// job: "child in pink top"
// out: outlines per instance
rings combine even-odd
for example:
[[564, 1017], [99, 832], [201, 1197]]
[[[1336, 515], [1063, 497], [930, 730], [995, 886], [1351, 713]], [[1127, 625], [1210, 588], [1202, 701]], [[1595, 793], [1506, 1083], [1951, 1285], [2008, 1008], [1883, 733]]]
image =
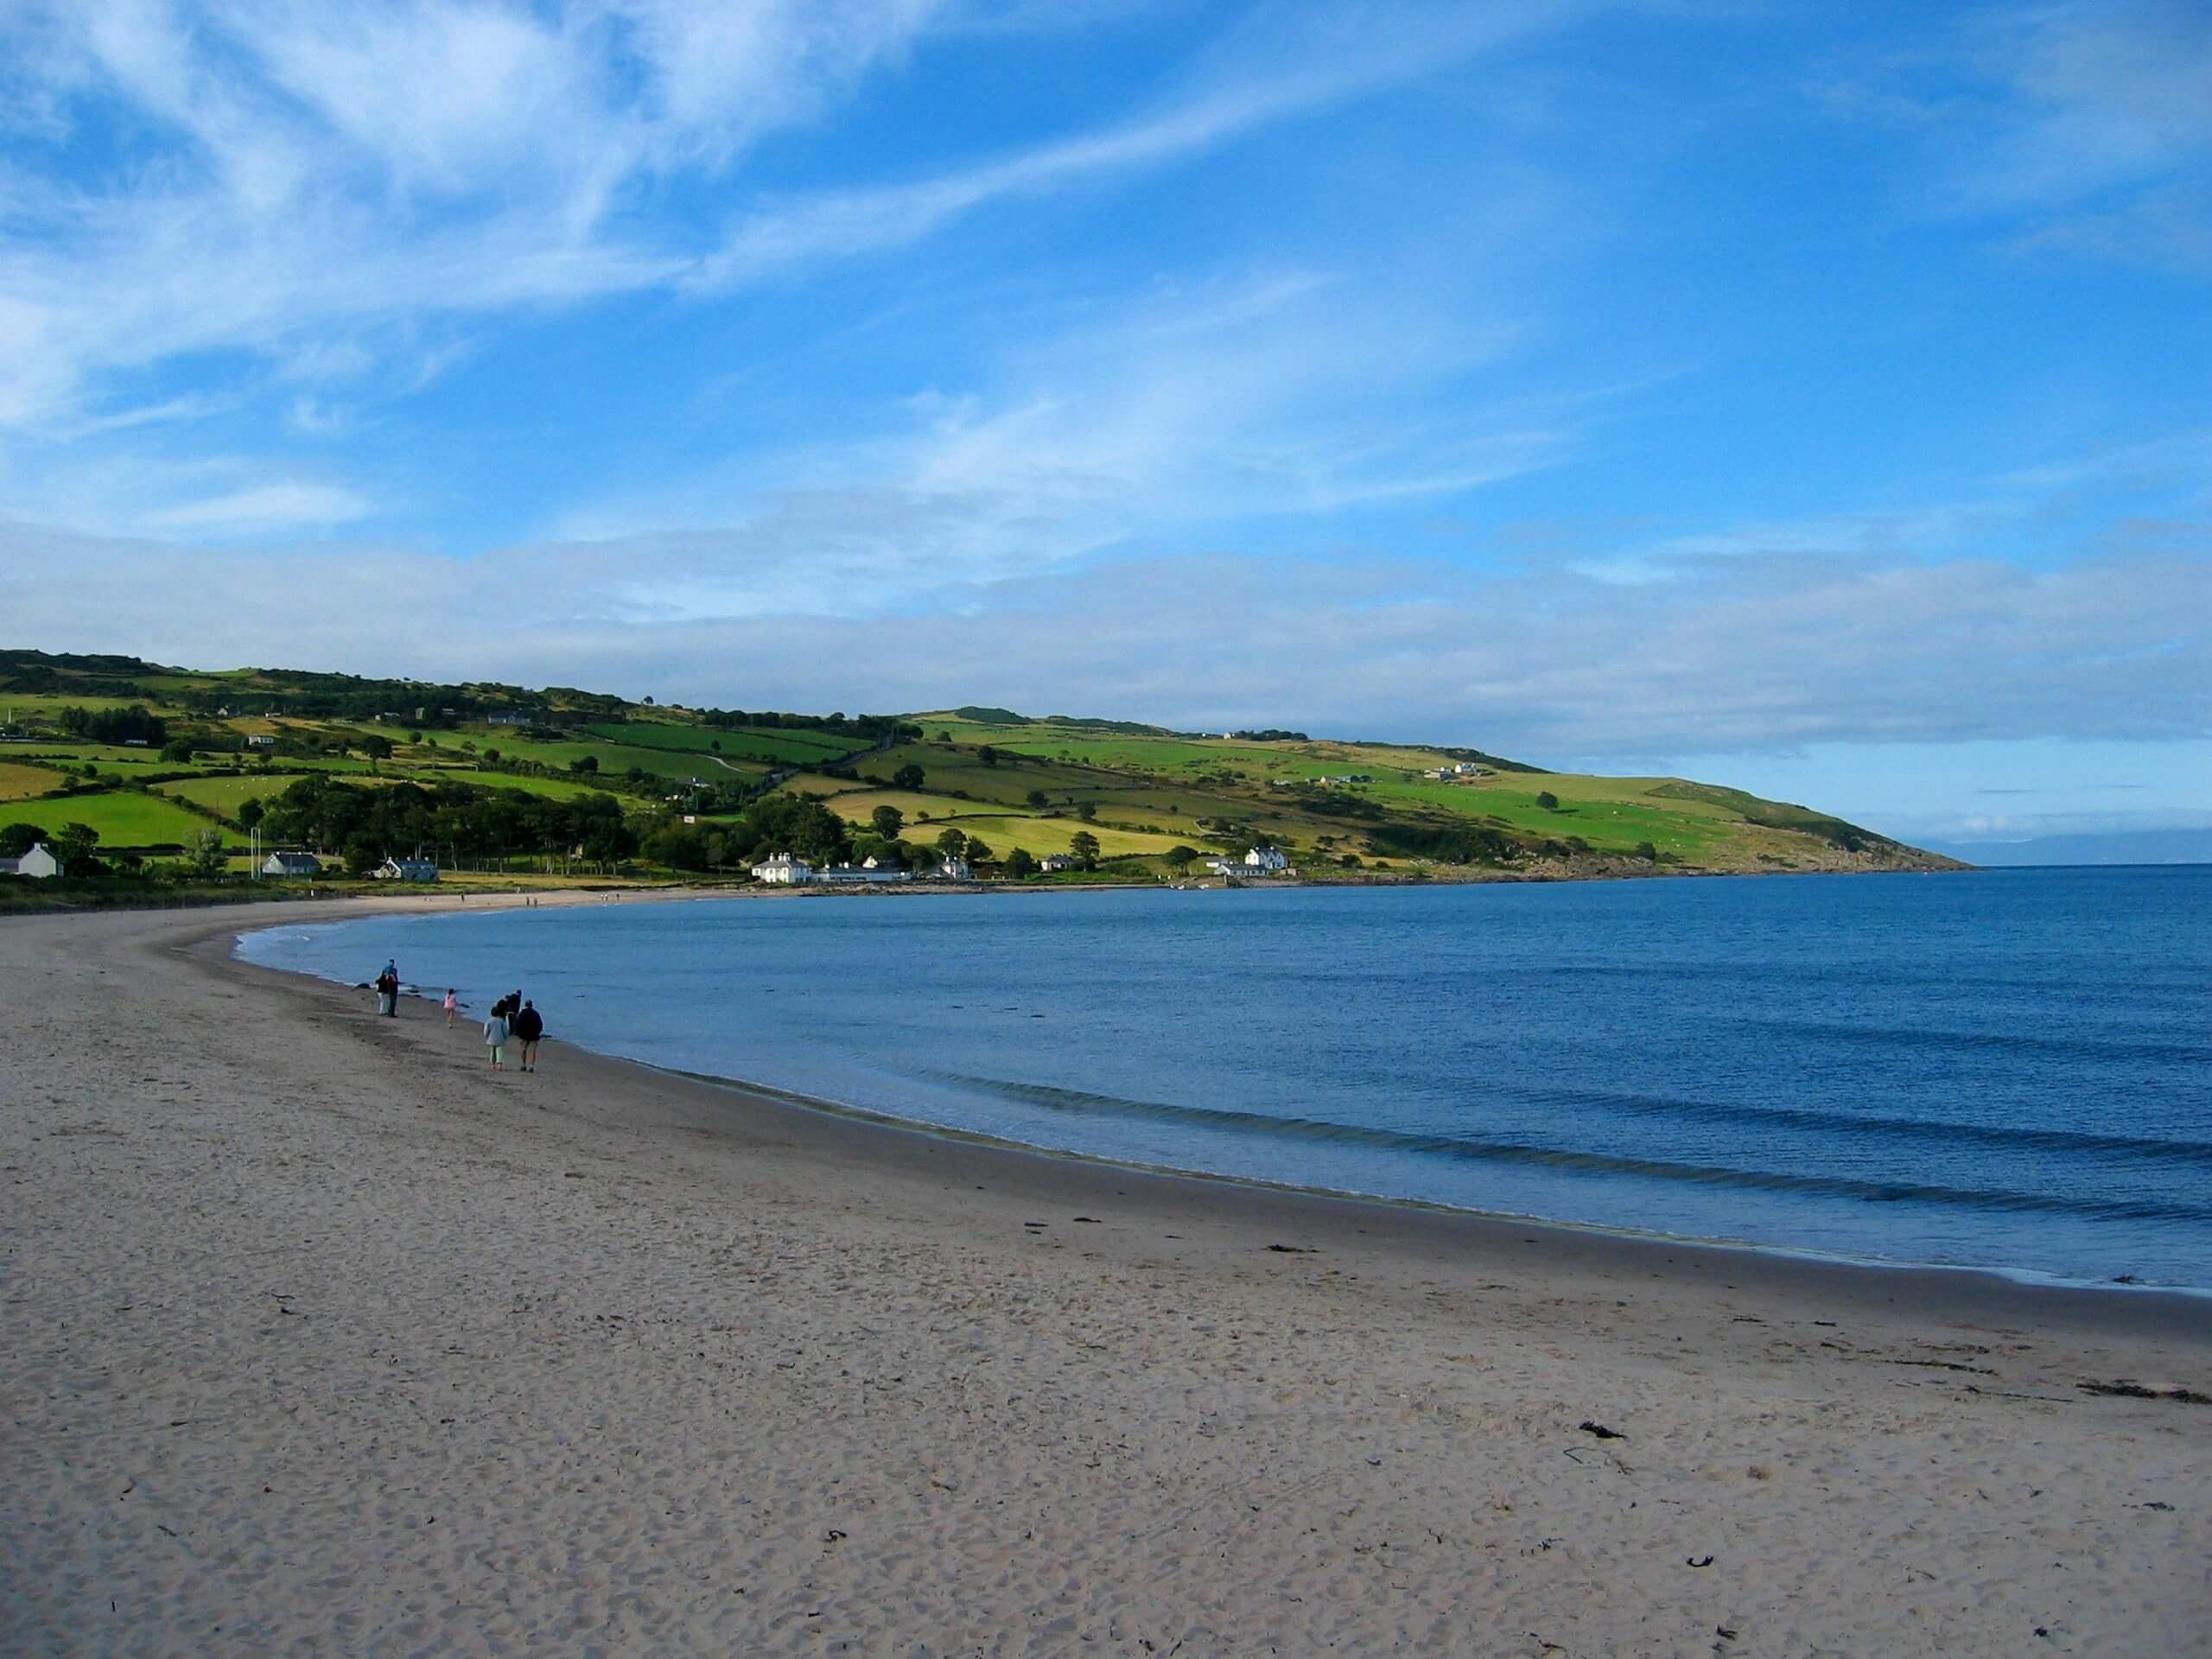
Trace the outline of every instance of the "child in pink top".
[[449, 988], [444, 995], [442, 1005], [448, 1027], [454, 1022], [456, 1012], [456, 995], [454, 988]]

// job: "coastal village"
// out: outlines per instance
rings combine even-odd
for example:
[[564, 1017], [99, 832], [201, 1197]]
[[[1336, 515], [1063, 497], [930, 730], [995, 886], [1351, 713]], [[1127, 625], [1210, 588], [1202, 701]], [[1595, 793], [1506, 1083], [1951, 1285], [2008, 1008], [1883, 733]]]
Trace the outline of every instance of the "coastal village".
[[1205, 736], [1133, 724], [975, 709], [861, 717], [690, 708], [574, 690], [366, 680], [270, 669], [208, 671], [120, 658], [31, 652], [0, 652], [0, 902], [30, 887], [121, 901], [148, 887], [340, 892], [583, 883], [734, 885], [818, 892], [1046, 885], [1243, 886], [1288, 881], [1376, 883], [1948, 867], [1944, 861], [1813, 810], [1677, 779], [1611, 779], [1559, 772], [1473, 752], [1329, 741], [1274, 729]]

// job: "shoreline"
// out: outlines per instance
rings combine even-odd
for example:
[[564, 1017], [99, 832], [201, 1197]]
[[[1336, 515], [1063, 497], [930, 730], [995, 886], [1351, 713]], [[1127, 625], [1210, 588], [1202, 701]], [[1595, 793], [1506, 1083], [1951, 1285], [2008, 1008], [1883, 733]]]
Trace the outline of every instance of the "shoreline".
[[[1975, 874], [2044, 867], [1980, 866], [1948, 860], [1939, 863], [1731, 869], [1701, 868], [1591, 870], [1513, 870], [1480, 865], [1283, 877], [1207, 877], [1059, 883], [996, 881], [807, 884], [803, 887], [723, 881], [623, 886], [616, 880], [537, 888], [521, 886], [400, 893], [346, 889], [314, 899], [315, 904], [378, 906], [413, 899], [460, 907], [467, 898], [489, 901], [529, 896], [541, 903], [729, 897], [791, 899], [837, 897], [861, 898], [1065, 893], [1121, 891], [1276, 891], [1313, 888], [1383, 890], [1430, 887], [1579, 885], [1593, 882], [1752, 878]], [[309, 901], [307, 893], [238, 891], [236, 897], [206, 894], [106, 903], [23, 903], [0, 906], [0, 917], [225, 909]], [[2087, 867], [2160, 869], [2162, 865]], [[490, 879], [522, 880], [523, 872]]]
[[848, 1119], [553, 1044], [537, 1073], [489, 1075], [473, 1027], [446, 1027], [426, 1002], [381, 1020], [359, 993], [230, 957], [236, 912], [0, 920], [0, 970], [39, 988], [18, 1014], [0, 1122], [12, 1185], [0, 1225], [14, 1341], [0, 1365], [10, 1435], [0, 1440], [0, 1647], [246, 1650], [1060, 1652], [2183, 1652], [2211, 1626], [2212, 1324], [2192, 1298], [2044, 1288], [1959, 1273], [1839, 1266], [1132, 1171]]
[[[557, 1046], [614, 1065], [716, 1091], [751, 1106], [766, 1105], [1024, 1157], [1091, 1166], [1134, 1176], [1188, 1181], [1338, 1205], [1363, 1206], [1458, 1218], [1501, 1233], [1535, 1230], [1672, 1253], [1698, 1252], [1725, 1260], [1745, 1257], [1890, 1277], [1929, 1274], [2003, 1286], [2026, 1294], [2172, 1300], [2183, 1324], [2192, 1305], [2205, 1314], [2205, 1339], [2212, 1337], [2212, 1287], [2085, 1279], [2024, 1268], [1886, 1258], [1729, 1237], [1671, 1234], [1637, 1227], [1475, 1208], [1421, 1198], [1332, 1188], [1223, 1171], [1178, 1167], [1033, 1143], [902, 1116], [893, 1110], [815, 1096], [747, 1078], [656, 1065], [563, 1039]], [[263, 929], [226, 929], [222, 965], [243, 967], [330, 989], [359, 989], [308, 972], [252, 963], [238, 955], [238, 936]], [[808, 896], [760, 888], [714, 893], [665, 888], [652, 894], [655, 902], [724, 898]], [[424, 906], [395, 899], [379, 912], [427, 913]], [[469, 913], [469, 906], [450, 902], [430, 906], [442, 913]], [[435, 1006], [427, 993], [409, 993], [427, 1007]]]

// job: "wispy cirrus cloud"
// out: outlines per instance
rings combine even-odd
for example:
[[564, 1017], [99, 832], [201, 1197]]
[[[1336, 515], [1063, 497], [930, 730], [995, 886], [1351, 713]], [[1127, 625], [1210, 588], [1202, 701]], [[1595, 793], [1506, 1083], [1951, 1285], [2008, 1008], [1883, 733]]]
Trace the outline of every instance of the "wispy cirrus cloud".
[[1899, 48], [1822, 83], [1835, 108], [1913, 132], [1929, 146], [1928, 203], [1938, 211], [2005, 226], [2009, 240], [2024, 248], [2052, 248], [2202, 271], [2212, 264], [2212, 13], [2192, 0], [2117, 0], [2108, 4], [1996, 5], [1967, 16], [1936, 40]]
[[1418, 4], [1342, 6], [1302, 12], [1272, 10], [1216, 48], [1194, 84], [1134, 119], [970, 167], [894, 185], [771, 200], [738, 218], [723, 244], [687, 276], [686, 282], [709, 289], [747, 283], [800, 264], [905, 246], [994, 201], [1070, 188], [1172, 163], [1274, 123], [1388, 89], [1560, 22], [1586, 9], [1565, 0], [1535, 1], [1469, 9]]
[[297, 482], [262, 483], [248, 488], [159, 508], [144, 515], [147, 524], [156, 529], [188, 533], [243, 531], [296, 531], [303, 527], [336, 525], [364, 516], [369, 504], [350, 490], [334, 486]]
[[1191, 534], [1231, 519], [1279, 520], [1465, 492], [1561, 464], [1576, 454], [1584, 430], [1606, 416], [1607, 398], [1567, 392], [1439, 419], [1440, 396], [1491, 371], [1522, 343], [1512, 321], [1469, 308], [1453, 287], [1313, 270], [1281, 270], [1175, 286], [1078, 307], [1076, 320], [1014, 319], [1007, 347], [980, 354], [965, 382], [925, 387], [897, 404], [868, 432], [737, 454], [693, 475], [570, 506], [552, 525], [552, 539], [615, 540], [641, 533], [683, 538], [693, 565], [681, 588], [685, 614], [749, 613], [781, 601], [782, 582], [761, 566], [768, 544], [810, 544], [816, 607], [846, 612], [1071, 564], [1136, 541]]
[[[334, 8], [270, 0], [188, 5], [167, 0], [73, 0], [22, 7], [0, 25], [0, 51], [15, 54], [10, 147], [18, 176], [0, 203], [0, 427], [41, 420], [99, 392], [103, 377], [192, 353], [240, 353], [262, 364], [382, 365], [423, 320], [575, 303], [651, 289], [716, 293], [820, 262], [908, 245], [992, 200], [1072, 189], [1197, 154], [1269, 123], [1389, 88], [1557, 19], [1566, 8], [1538, 0], [1510, 8], [1364, 7], [1271, 17], [1225, 43], [1189, 86], [1136, 118], [912, 181], [761, 197], [728, 224], [635, 208], [657, 180], [725, 177], [763, 134], [806, 120], [929, 34], [974, 16], [925, 0], [729, 5], [637, 0], [543, 8], [425, 0], [389, 8]], [[123, 152], [89, 168], [71, 141], [96, 116]]]
[[189, 353], [239, 352], [264, 363], [381, 365], [419, 319], [569, 303], [668, 283], [695, 262], [677, 228], [632, 223], [625, 193], [672, 173], [725, 170], [765, 132], [807, 118], [925, 33], [942, 8], [924, 3], [684, 4], [674, 0], [620, 0], [548, 8], [429, 0], [385, 7], [327, 7], [278, 0], [73, 0], [16, 8], [0, 24], [13, 121], [0, 118], [15, 179], [0, 200], [0, 425], [33, 422], [101, 391], [103, 377]]

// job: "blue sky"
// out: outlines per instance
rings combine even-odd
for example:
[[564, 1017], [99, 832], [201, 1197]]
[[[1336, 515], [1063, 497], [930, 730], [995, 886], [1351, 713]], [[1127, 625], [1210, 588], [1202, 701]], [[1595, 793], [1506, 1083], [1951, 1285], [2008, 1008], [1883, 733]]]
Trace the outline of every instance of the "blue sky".
[[1920, 838], [2212, 824], [2212, 12], [2198, 3], [1832, 6], [1729, 3], [1265, 5], [1103, 0], [309, 3], [290, 0], [18, 2], [0, 10], [0, 626], [8, 642], [160, 658], [560, 683], [729, 705], [887, 709], [952, 703], [1461, 742], [1555, 765], [1686, 772], [1814, 803]]

